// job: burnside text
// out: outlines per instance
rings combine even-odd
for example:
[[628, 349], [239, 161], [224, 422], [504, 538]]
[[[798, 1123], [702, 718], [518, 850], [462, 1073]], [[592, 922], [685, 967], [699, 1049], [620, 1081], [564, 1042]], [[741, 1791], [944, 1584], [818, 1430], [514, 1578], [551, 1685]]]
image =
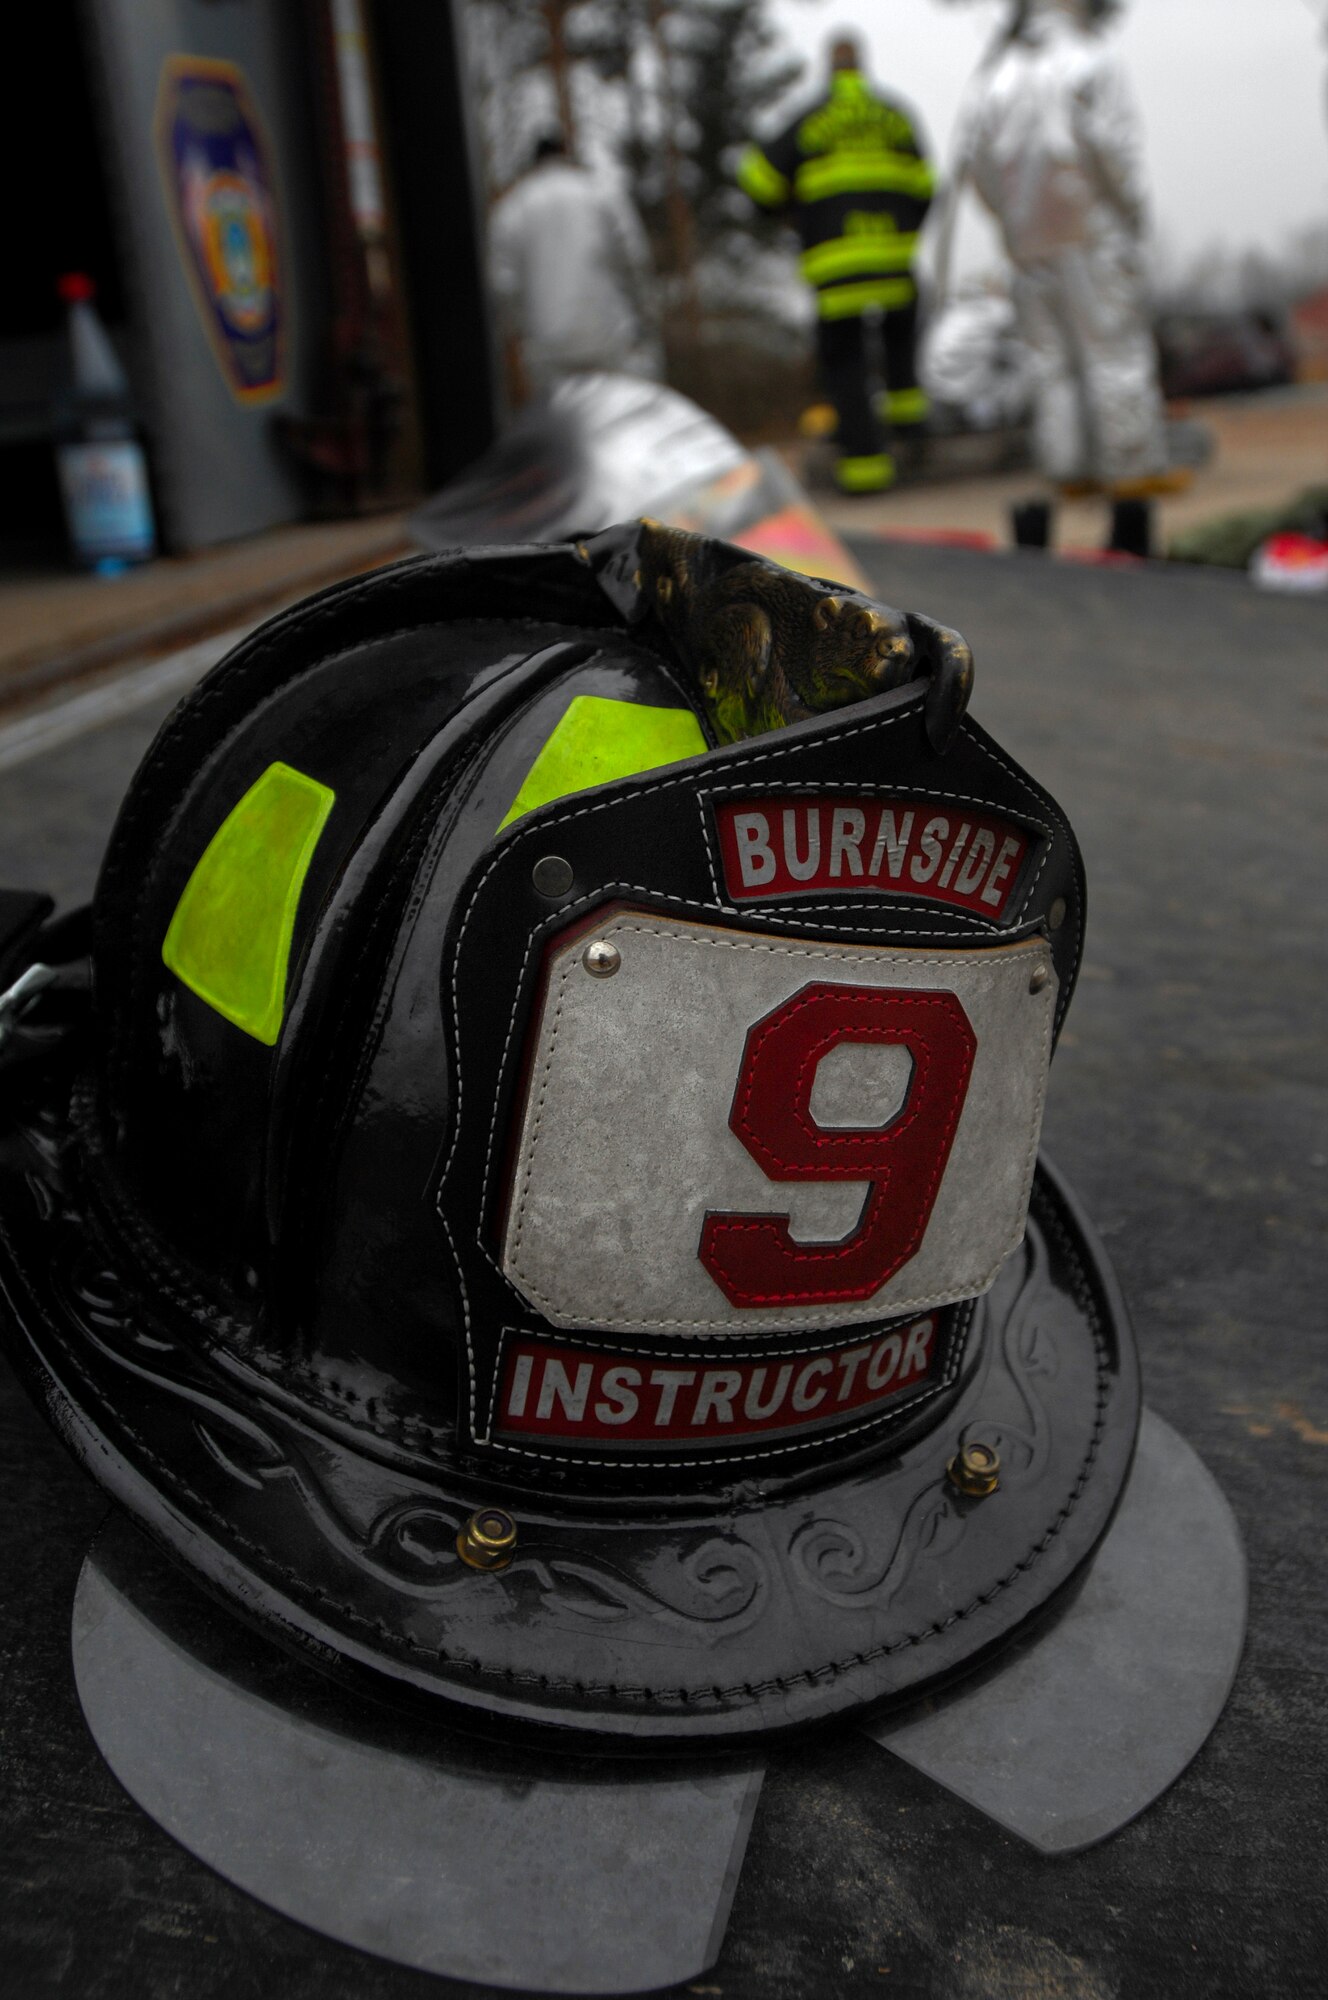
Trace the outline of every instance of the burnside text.
[[998, 922], [1005, 914], [1031, 842], [1028, 833], [987, 813], [888, 798], [880, 800], [846, 798], [774, 798], [717, 805], [717, 821], [728, 896], [736, 902], [812, 893], [868, 891], [901, 892], [965, 908]]

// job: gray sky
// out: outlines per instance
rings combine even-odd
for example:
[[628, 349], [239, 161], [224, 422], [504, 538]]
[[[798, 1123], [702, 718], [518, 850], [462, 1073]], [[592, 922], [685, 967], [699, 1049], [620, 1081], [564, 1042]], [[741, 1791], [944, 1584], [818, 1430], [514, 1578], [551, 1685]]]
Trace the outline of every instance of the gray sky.
[[[1146, 132], [1154, 227], [1171, 260], [1187, 261], [1216, 239], [1237, 248], [1280, 248], [1293, 230], [1328, 221], [1328, 50], [1321, 27], [1327, 0], [1131, 0], [1114, 36], [1128, 65]], [[874, 79], [910, 102], [944, 159], [962, 89], [1006, 8], [996, 0], [943, 4], [941, 0], [773, 0], [773, 15], [786, 40], [812, 64], [807, 83], [819, 74], [826, 45], [836, 27], [855, 29], [871, 54]], [[970, 200], [960, 243], [961, 266], [988, 261], [984, 232]]]

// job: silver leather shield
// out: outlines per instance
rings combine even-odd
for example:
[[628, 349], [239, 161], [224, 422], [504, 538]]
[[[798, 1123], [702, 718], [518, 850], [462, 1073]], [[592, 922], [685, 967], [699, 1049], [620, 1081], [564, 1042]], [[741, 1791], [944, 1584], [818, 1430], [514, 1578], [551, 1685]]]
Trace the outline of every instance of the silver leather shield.
[[[847, 1325], [930, 1308], [985, 1292], [1023, 1231], [1042, 1115], [1058, 984], [1039, 938], [992, 948], [931, 950], [763, 937], [624, 909], [551, 953], [507, 1210], [502, 1267], [525, 1298], [556, 1326], [696, 1335]], [[889, 1135], [924, 1115], [943, 1127], [942, 1165], [906, 1257], [881, 1263], [881, 1283], [851, 1299], [788, 1290], [771, 1306], [745, 1294], [706, 1247], [711, 1218], [783, 1218], [802, 1253], [852, 1240], [871, 1190], [871, 1168], [828, 1176], [868, 1138], [854, 1126]], [[818, 1004], [824, 1017], [795, 1052], [779, 1050], [781, 1092], [801, 1062], [811, 1067], [804, 1125], [827, 1159], [821, 1179], [790, 1162], [761, 1093], [758, 1038], [801, 1033], [798, 1012]], [[940, 1016], [957, 1021], [970, 1046], [945, 1077]], [[871, 1002], [893, 1004], [904, 1026], [870, 1027]], [[916, 1016], [915, 1054], [909, 1063], [905, 1016]]]

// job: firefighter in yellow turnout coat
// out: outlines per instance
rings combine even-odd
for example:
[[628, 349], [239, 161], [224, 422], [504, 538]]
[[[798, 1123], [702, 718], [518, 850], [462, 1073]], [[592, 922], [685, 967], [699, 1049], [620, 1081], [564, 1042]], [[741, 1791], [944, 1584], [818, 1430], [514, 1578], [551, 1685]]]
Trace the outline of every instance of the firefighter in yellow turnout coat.
[[[747, 195], [768, 210], [790, 212], [802, 240], [801, 272], [817, 295], [818, 351], [824, 387], [839, 416], [837, 478], [844, 491], [881, 491], [893, 483], [896, 468], [888, 450], [889, 432], [918, 426], [929, 412], [915, 373], [917, 297], [912, 271], [919, 233], [934, 191], [934, 176], [910, 114], [872, 89], [862, 73], [857, 43], [842, 39], [833, 46], [830, 93], [764, 148], [747, 147], [737, 177]], [[877, 330], [884, 346], [879, 363], [885, 382], [884, 417], [871, 392]]]

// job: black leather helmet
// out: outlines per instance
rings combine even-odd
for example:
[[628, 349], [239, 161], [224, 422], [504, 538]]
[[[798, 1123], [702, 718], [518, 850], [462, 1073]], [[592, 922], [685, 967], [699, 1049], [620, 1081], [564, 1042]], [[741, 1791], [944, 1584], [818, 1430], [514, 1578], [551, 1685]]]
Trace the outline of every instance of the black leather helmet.
[[[1139, 1400], [1133, 1346], [1112, 1277], [1064, 1185], [1035, 1159], [1049, 1056], [1076, 978], [1085, 909], [1079, 853], [1058, 805], [966, 716], [970, 660], [956, 635], [715, 543], [638, 523], [578, 544], [422, 558], [330, 590], [258, 630], [185, 699], [152, 745], [117, 819], [94, 902], [93, 999], [80, 1028], [35, 1062], [40, 1014], [8, 1038], [0, 1265], [11, 1351], [67, 1443], [144, 1526], [233, 1608], [352, 1679], [515, 1719], [654, 1743], [754, 1735], [915, 1692], [1008, 1639], [1082, 1566], [1108, 1523], [1132, 1454]], [[42, 951], [41, 938], [13, 948], [8, 979]]]

